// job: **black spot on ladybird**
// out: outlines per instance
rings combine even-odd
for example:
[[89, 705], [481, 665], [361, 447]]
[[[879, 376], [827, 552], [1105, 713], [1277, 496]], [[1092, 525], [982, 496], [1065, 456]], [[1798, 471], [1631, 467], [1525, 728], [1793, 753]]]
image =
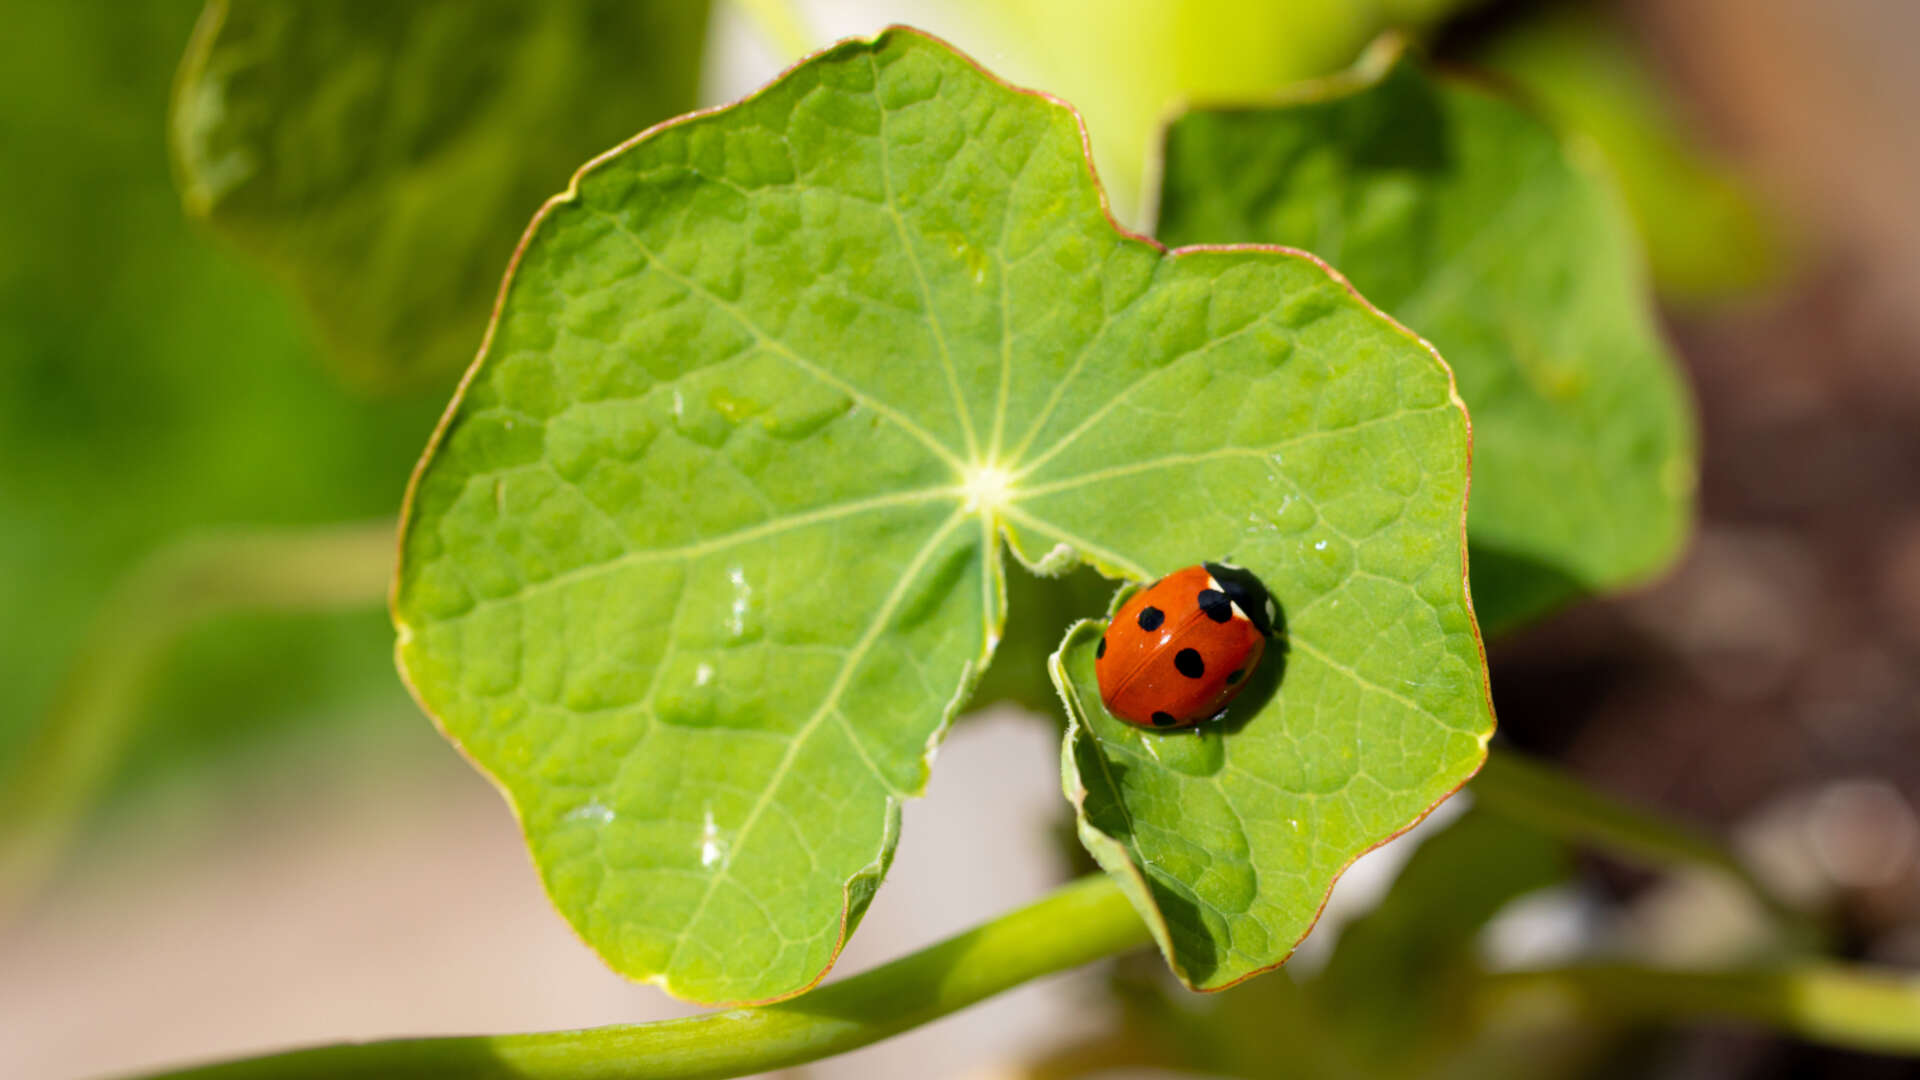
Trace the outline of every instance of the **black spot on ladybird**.
[[1201, 610], [1216, 623], [1226, 623], [1232, 618], [1232, 603], [1225, 593], [1212, 589], [1202, 589], [1198, 595], [1198, 603]]
[[1256, 576], [1244, 568], [1223, 563], [1202, 563], [1204, 567], [1230, 599], [1246, 614], [1263, 637], [1270, 637], [1274, 634], [1277, 613], [1270, 594]]
[[1172, 714], [1162, 711], [1155, 711], [1151, 717], [1153, 724], [1158, 727], [1164, 727], [1173, 725], [1177, 720]]
[[1235, 670], [1228, 675], [1226, 681], [1230, 685], [1236, 683], [1242, 678], [1245, 673], [1245, 668]]
[[1143, 631], [1153, 631], [1158, 629], [1164, 621], [1165, 615], [1158, 607], [1148, 606], [1141, 610], [1137, 617], [1137, 623]]
[[1175, 668], [1183, 675], [1189, 678], [1196, 679], [1201, 678], [1205, 672], [1205, 665], [1201, 654], [1193, 648], [1183, 648], [1177, 653], [1174, 659]]
[[1096, 648], [1096, 659], [1103, 658], [1107, 647], [1107, 642], [1106, 637], [1102, 636]]

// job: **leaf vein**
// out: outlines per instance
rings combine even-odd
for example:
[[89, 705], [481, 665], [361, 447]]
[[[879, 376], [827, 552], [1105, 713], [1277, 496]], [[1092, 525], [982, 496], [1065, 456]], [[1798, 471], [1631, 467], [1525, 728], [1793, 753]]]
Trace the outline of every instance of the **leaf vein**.
[[881, 76], [877, 60], [870, 52], [867, 57], [875, 83], [874, 101], [879, 111], [879, 127], [880, 161], [886, 209], [895, 226], [896, 233], [913, 272], [923, 300], [926, 320], [935, 342], [962, 428], [969, 460], [979, 460], [979, 448], [968, 405], [962, 392], [945, 333], [935, 306], [932, 292], [917, 250], [909, 236], [905, 220], [898, 206], [892, 175], [890, 143], [887, 134], [887, 107], [881, 102], [878, 90]]
[[438, 621], [453, 624], [488, 606], [524, 600], [528, 597], [595, 578], [634, 565], [700, 557], [760, 539], [875, 510], [937, 501], [943, 498], [961, 498], [961, 489], [944, 487], [914, 490], [830, 505], [813, 510], [768, 521], [675, 548], [631, 550], [606, 561], [584, 565], [529, 584], [502, 596], [478, 598], [470, 610]]
[[[838, 703], [857, 668], [907, 595], [911, 586], [943, 542], [968, 515], [957, 508], [914, 555], [847, 656], [821, 704], [792, 737], [787, 750], [762, 786], [758, 798], [734, 833], [731, 845], [675, 939], [674, 955], [670, 955], [662, 970], [674, 971], [678, 951], [691, 937], [720, 883], [730, 880], [731, 866], [783, 782], [803, 746], [828, 715], [835, 715], [845, 724], [845, 717], [838, 714]], [[892, 787], [862, 750], [861, 756], [883, 788], [892, 793]]]
[[1236, 457], [1264, 457], [1298, 445], [1324, 438], [1350, 434], [1378, 424], [1400, 420], [1412, 415], [1451, 409], [1450, 403], [1423, 409], [1404, 409], [1340, 427], [1311, 431], [1262, 447], [1224, 447], [1187, 454], [1166, 455], [1021, 488], [1022, 497], [1036, 497], [1143, 472]]
[[630, 239], [652, 268], [727, 314], [756, 340], [771, 351], [817, 379], [847, 394], [889, 420], [920, 442], [957, 472], [964, 472], [964, 462], [930, 433], [903, 413], [862, 390], [852, 383], [801, 356], [783, 342], [769, 334], [735, 305], [673, 269], [636, 234], [630, 231], [616, 216], [602, 212], [602, 216], [611, 222], [616, 230]]
[[1001, 512], [1006, 516], [1069, 545], [1122, 572], [1132, 579], [1144, 581], [1153, 577], [1151, 572], [1126, 557], [1076, 535], [1046, 520], [1009, 505], [1001, 507]]
[[1202, 346], [1182, 353], [1166, 363], [1153, 367], [1109, 400], [1037, 458], [1021, 467], [1015, 478], [1020, 478], [1033, 472], [1064, 450], [1150, 382], [1266, 324], [1266, 318], [1256, 318], [1239, 329], [1212, 339]]

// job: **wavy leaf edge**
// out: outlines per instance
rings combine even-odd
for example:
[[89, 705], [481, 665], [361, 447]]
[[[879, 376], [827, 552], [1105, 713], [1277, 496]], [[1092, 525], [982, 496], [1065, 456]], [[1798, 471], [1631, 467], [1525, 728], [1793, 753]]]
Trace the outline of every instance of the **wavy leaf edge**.
[[[509, 293], [524, 255], [552, 212], [579, 199], [581, 182], [597, 169], [668, 130], [734, 110], [756, 100], [803, 67], [845, 49], [877, 49], [894, 36], [909, 36], [946, 50], [999, 88], [1039, 100], [1067, 114], [1080, 136], [1081, 156], [1106, 221], [1116, 234], [1172, 258], [1201, 253], [1255, 252], [1304, 261], [1339, 285], [1376, 320], [1419, 346], [1447, 378], [1448, 402], [1460, 415], [1465, 430], [1466, 472], [1459, 517], [1463, 599], [1478, 657], [1487, 716], [1494, 716], [1486, 668], [1486, 649], [1466, 582], [1466, 508], [1471, 486], [1472, 422], [1450, 367], [1431, 343], [1369, 301], [1339, 271], [1310, 251], [1276, 244], [1198, 244], [1172, 248], [1119, 222], [1094, 161], [1090, 134], [1079, 110], [1056, 94], [1011, 83], [941, 36], [910, 25], [894, 23], [873, 34], [845, 37], [800, 58], [744, 97], [657, 122], [592, 158], [575, 170], [565, 189], [545, 201], [524, 230], [503, 273], [482, 339], [408, 477], [396, 532], [396, 559], [388, 594], [388, 614], [396, 633], [395, 665], [408, 694], [445, 740], [502, 795], [532, 856], [532, 843], [521, 804], [499, 776], [476, 758], [421, 693], [404, 659], [414, 632], [400, 610], [406, 542], [415, 523], [416, 498], [425, 472], [437, 455], [476, 378], [486, 366]], [[754, 1007], [796, 998], [815, 988], [831, 973], [890, 866], [899, 840], [902, 799], [889, 795], [882, 846], [871, 861], [844, 882], [839, 935], [824, 966], [804, 986], [764, 997], [700, 1002], [716, 1008]], [[969, 663], [921, 757], [923, 773], [929, 772], [939, 746], [992, 659], [1006, 620], [1004, 561], [994, 556], [991, 562], [1001, 607], [977, 663]], [[1022, 549], [1004, 520], [994, 520], [993, 532], [1028, 572], [1055, 577], [1078, 563], [1122, 584], [1115, 601], [1134, 583], [1126, 569], [1063, 544], [1032, 557]], [[1115, 877], [1172, 964], [1165, 919], [1146, 890], [1142, 876], [1121, 851], [1122, 866], [1101, 865]], [[608, 965], [627, 979], [657, 987], [680, 1000], [701, 1001], [676, 989], [666, 972], [638, 974]], [[1071, 762], [1071, 738], [1082, 728], [1056, 674], [1067, 717], [1063, 767]], [[1366, 850], [1371, 851], [1415, 826], [1452, 793], [1448, 792], [1414, 820]], [[606, 956], [570, 918], [562, 918], [576, 937], [606, 963]], [[535, 874], [557, 915], [562, 911], [546, 874]], [[1080, 801], [1068, 790], [1083, 839], [1090, 829], [1080, 812]], [[1337, 85], [1354, 75], [1351, 70], [1312, 82]], [[1094, 620], [1081, 620], [1069, 626], [1061, 648], [1082, 628]], [[1053, 672], [1063, 652], [1056, 651], [1047, 664]], [[1279, 967], [1286, 959], [1230, 983]], [[1481, 737], [1481, 764], [1491, 728]], [[1336, 884], [1358, 854], [1333, 879]]]

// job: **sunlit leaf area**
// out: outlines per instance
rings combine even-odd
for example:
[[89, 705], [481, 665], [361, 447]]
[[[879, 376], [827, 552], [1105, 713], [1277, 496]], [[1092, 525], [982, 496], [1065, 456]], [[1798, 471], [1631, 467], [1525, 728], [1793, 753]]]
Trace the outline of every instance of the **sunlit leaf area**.
[[1906, 1075], [1920, 1050], [1920, 225], [1919, 73], [1904, 58], [1920, 16], [1900, 5], [1302, 0], [1012, 3], [999, 0], [149, 0], [22, 8], [0, 42], [0, 680], [0, 1077], [679, 1077], [1814, 1078]]

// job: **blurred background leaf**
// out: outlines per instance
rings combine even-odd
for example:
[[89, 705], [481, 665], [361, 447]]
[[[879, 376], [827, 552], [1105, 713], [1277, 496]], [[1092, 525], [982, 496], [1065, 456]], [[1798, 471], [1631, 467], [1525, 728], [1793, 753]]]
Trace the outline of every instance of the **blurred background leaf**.
[[1614, 10], [1590, 4], [1545, 5], [1468, 50], [1466, 58], [1512, 81], [1562, 128], [1590, 137], [1619, 183], [1642, 240], [1661, 299], [1682, 305], [1722, 300], [1777, 282], [1786, 269], [1787, 256], [1780, 222], [1763, 206], [1747, 181], [1716, 156], [1691, 127], [1674, 97], [1665, 89]]
[[1184, 994], [1150, 964], [1133, 957], [1120, 968], [1114, 984], [1126, 1009], [1121, 1025], [1136, 1059], [1226, 1076], [1306, 1080], [1518, 1075], [1542, 1077], [1560, 1074], [1545, 1056], [1494, 1044], [1472, 1009], [1471, 989], [1482, 975], [1481, 934], [1515, 900], [1561, 882], [1569, 875], [1568, 855], [1557, 842], [1511, 818], [1474, 808], [1422, 839], [1377, 906], [1337, 931], [1337, 941], [1322, 968], [1287, 969], [1214, 995]]
[[[51, 701], [54, 686], [106, 596], [136, 561], [167, 538], [205, 524], [294, 525], [389, 515], [441, 403], [439, 395], [375, 403], [353, 396], [317, 364], [299, 324], [273, 289], [210, 248], [183, 217], [167, 171], [165, 93], [198, 6], [185, 0], [143, 0], [117, 5], [29, 5], [12, 12], [0, 45], [0, 141], [21, 166], [0, 172], [0, 229], [11, 249], [0, 270], [0, 521], [0, 684], [0, 774]], [[390, 633], [379, 611], [321, 617], [251, 619], [193, 634], [151, 701], [135, 770], [150, 776], [212, 747], [241, 743], [286, 719], [399, 695], [389, 668]]]
[[[0, 477], [0, 601], [35, 616], [0, 627], [0, 675], [13, 690], [0, 718], [0, 778], [20, 761], [64, 671], [114, 681], [113, 742], [41, 730], [29, 769], [45, 771], [47, 747], [66, 747], [56, 774], [126, 783], [235, 750], [291, 721], [342, 723], [404, 701], [390, 666], [391, 633], [373, 595], [336, 614], [223, 616], [189, 626], [178, 611], [101, 605], [141, 558], [174, 537], [225, 525], [288, 526], [390, 515], [455, 374], [476, 349], [499, 277], [524, 223], [587, 157], [693, 103], [707, 20], [706, 4], [276, 5], [212, 2], [199, 15], [187, 0], [145, 0], [112, 14], [60, 9], [23, 12], [0, 49], [0, 134], [34, 168], [8, 171], [0, 217], [17, 255], [0, 270], [0, 445], [10, 466]], [[319, 319], [299, 320], [267, 282], [215, 251], [181, 214], [182, 200], [292, 286]], [[166, 656], [126, 656], [137, 683], [113, 673], [113, 641], [164, 641]], [[166, 92], [184, 46], [171, 123], [180, 191], [168, 180]], [[340, 373], [399, 394], [376, 402], [340, 385]], [[317, 324], [336, 369], [320, 363], [308, 334]], [[63, 700], [94, 700], [92, 688], [68, 685]], [[172, 595], [126, 586], [124, 596]]]
[[583, 162], [652, 124], [694, 108], [709, 5], [691, 0], [557, 0], [536, 5], [509, 0], [440, 0], [394, 4], [373, 0], [211, 0], [196, 29], [175, 90], [170, 132], [185, 206], [290, 287], [310, 314], [329, 355], [350, 378], [373, 387], [440, 386], [472, 360], [509, 255], [533, 213]]
[[1488, 3], [1483, 0], [1266, 0], [1229, 4], [1198, 0], [1132, 0], [1118, 9], [1094, 0], [1039, 4], [992, 0], [971, 13], [983, 33], [1006, 53], [994, 63], [1073, 103], [1085, 115], [1101, 173], [1122, 222], [1149, 225], [1159, 128], [1180, 105], [1252, 102], [1300, 81], [1346, 68], [1379, 33], [1397, 29], [1438, 43], [1445, 58], [1489, 68], [1527, 91], [1561, 127], [1591, 137], [1624, 188], [1663, 299], [1691, 304], [1736, 296], [1780, 279], [1787, 261], [1780, 223], [1741, 176], [1698, 136], [1612, 4]]

